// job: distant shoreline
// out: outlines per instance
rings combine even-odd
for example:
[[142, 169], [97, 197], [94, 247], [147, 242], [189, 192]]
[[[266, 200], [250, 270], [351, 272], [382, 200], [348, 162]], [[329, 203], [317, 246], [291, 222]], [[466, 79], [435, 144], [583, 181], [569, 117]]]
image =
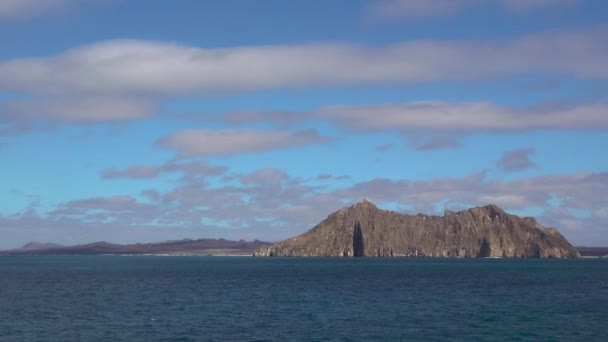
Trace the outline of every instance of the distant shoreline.
[[252, 241], [240, 240], [236, 241], [223, 239], [185, 239], [183, 240], [178, 240], [150, 243], [116, 244], [103, 241], [86, 244], [70, 246], [66, 246], [52, 243], [46, 243], [30, 242], [19, 248], [10, 250], [0, 250], [0, 254], [9, 255], [68, 255], [72, 254], [85, 255], [102, 255], [106, 254], [111, 255], [214, 255], [239, 256], [252, 255], [255, 249], [269, 243], [257, 240]]
[[[275, 257], [255, 256], [252, 254], [226, 254], [182, 253], [152, 253], [140, 254], [118, 253], [11, 253], [0, 253], [0, 257], [29, 256], [111, 256], [134, 257], [140, 256], [149, 257], [240, 257], [251, 258], [274, 259], [319, 259], [323, 258], [334, 259], [352, 259], [347, 257], [330, 256], [326, 257], [316, 256], [293, 256]], [[562, 260], [559, 258], [500, 258], [496, 257], [476, 258], [442, 257], [405, 257], [366, 257], [361, 259], [425, 259], [464, 260], [482, 260], [489, 259], [522, 260], [534, 259], [553, 260]], [[604, 259], [608, 260], [608, 255], [602, 256], [582, 256], [578, 259]]]
[[[257, 240], [251, 241], [240, 240], [236, 241], [221, 239], [185, 239], [152, 243], [115, 244], [106, 242], [97, 242], [81, 245], [67, 246], [56, 244], [31, 242], [19, 248], [10, 250], [0, 250], [0, 256], [21, 255], [110, 255], [133, 256], [223, 256], [231, 257], [242, 256], [252, 257], [257, 248], [270, 245], [271, 243]], [[608, 258], [608, 247], [590, 247], [581, 246], [575, 247], [583, 258]], [[397, 256], [401, 258], [408, 258], [408, 256]]]

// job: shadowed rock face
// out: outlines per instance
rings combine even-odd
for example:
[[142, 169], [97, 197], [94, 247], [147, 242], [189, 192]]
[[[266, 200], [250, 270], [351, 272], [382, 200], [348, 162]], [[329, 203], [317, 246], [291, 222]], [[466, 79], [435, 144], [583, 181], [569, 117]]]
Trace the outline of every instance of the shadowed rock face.
[[356, 257], [364, 257], [365, 255], [364, 239], [362, 230], [359, 222], [358, 220], [355, 224], [354, 228], [353, 237], [353, 256]]
[[366, 200], [350, 207], [341, 209], [304, 234], [290, 239], [256, 249], [254, 256], [329, 256], [406, 257], [515, 257], [538, 258], [572, 258], [580, 256], [577, 250], [555, 229], [542, 227], [534, 218], [523, 218], [508, 214], [498, 207], [491, 205], [455, 212], [446, 211], [443, 217], [422, 215], [407, 215], [380, 209]]

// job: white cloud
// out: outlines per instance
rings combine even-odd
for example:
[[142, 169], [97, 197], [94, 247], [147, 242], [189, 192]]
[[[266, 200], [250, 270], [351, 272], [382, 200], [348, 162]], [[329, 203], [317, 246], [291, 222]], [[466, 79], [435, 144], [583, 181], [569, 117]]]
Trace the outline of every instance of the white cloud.
[[607, 78], [608, 74], [606, 63], [608, 59], [607, 28], [599, 28], [571, 33], [552, 33], [528, 35], [521, 38], [498, 41], [450, 41], [432, 40], [407, 42], [381, 47], [373, 47], [342, 44], [322, 44], [243, 47], [220, 49], [204, 49], [168, 43], [128, 40], [109, 41], [76, 48], [54, 57], [21, 59], [0, 63], [0, 89], [58, 95], [85, 93], [90, 94], [164, 95], [194, 93], [232, 92], [303, 86], [356, 85], [403, 82], [427, 82], [449, 80], [469, 80], [490, 79], [532, 72], [554, 73], [585, 78]]
[[509, 172], [522, 171], [530, 168], [535, 166], [536, 164], [530, 159], [530, 155], [534, 153], [536, 149], [530, 148], [523, 148], [510, 151], [504, 153], [501, 159], [497, 161], [498, 166], [504, 170]]
[[601, 208], [594, 211], [594, 216], [601, 219], [608, 219], [608, 209], [604, 208]]
[[244, 185], [258, 185], [275, 187], [281, 185], [281, 182], [285, 181], [289, 179], [289, 175], [283, 171], [273, 168], [264, 168], [244, 175], [240, 177], [240, 182]]
[[[481, 41], [459, 40], [434, 40], [412, 41], [385, 46], [361, 46], [349, 44], [317, 44], [241, 47], [217, 49], [208, 49], [163, 42], [132, 40], [112, 40], [74, 48], [55, 56], [39, 58], [24, 58], [0, 62], [0, 90], [24, 94], [30, 100], [6, 104], [11, 121], [6, 114], [0, 120], [17, 126], [17, 121], [101, 122], [144, 118], [154, 114], [159, 103], [173, 96], [186, 95], [207, 95], [220, 92], [242, 92], [278, 88], [409, 83], [498, 79], [515, 75], [540, 73], [590, 79], [608, 79], [608, 27], [597, 27], [576, 32], [555, 32], [528, 35], [519, 38]], [[232, 119], [238, 121], [252, 113], [243, 112]]]
[[447, 202], [448, 208], [451, 203], [471, 205], [485, 205], [490, 202], [509, 209], [523, 209], [531, 207], [542, 208], [550, 208], [555, 197], [563, 200], [561, 206], [586, 210], [592, 210], [602, 208], [608, 203], [608, 193], [603, 192], [608, 189], [608, 173], [603, 172], [597, 173], [582, 172], [570, 174], [559, 174], [509, 180], [489, 179], [485, 173], [479, 173], [461, 178], [445, 178], [413, 181], [407, 180], [395, 180], [380, 178], [356, 184], [351, 187], [335, 191], [340, 198], [356, 199], [365, 197], [380, 203], [397, 203], [413, 206], [415, 211], [429, 212], [434, 210], [437, 204]]
[[178, 157], [185, 158], [216, 155], [228, 155], [272, 150], [301, 145], [326, 142], [328, 139], [318, 134], [316, 130], [292, 131], [235, 130], [218, 130], [195, 129], [181, 131], [160, 139], [157, 144], [164, 147], [176, 150]]
[[77, 122], [81, 123], [131, 120], [144, 118], [153, 115], [156, 111], [156, 105], [152, 100], [136, 96], [125, 97], [115, 96], [95, 97], [80, 96], [76, 97], [50, 97], [42, 99], [31, 100], [9, 101], [0, 106], [0, 120], [11, 121], [23, 120], [38, 121]]
[[485, 102], [460, 103], [452, 102], [431, 102], [359, 106], [330, 106], [319, 109], [313, 112], [314, 116], [333, 120], [343, 127], [359, 130], [380, 131], [390, 129], [415, 132], [420, 131], [433, 131], [466, 133], [487, 132], [516, 132], [532, 130], [589, 129], [608, 129], [608, 104], [587, 104], [575, 106], [559, 107], [547, 107], [520, 109], [500, 106]]
[[157, 167], [149, 166], [132, 166], [122, 170], [110, 169], [103, 172], [102, 174], [102, 178], [107, 179], [118, 179], [122, 178], [139, 179], [144, 179], [153, 178], [157, 177], [159, 173], [159, 169]]
[[140, 165], [131, 166], [121, 170], [114, 169], [114, 168], [106, 170], [101, 174], [101, 178], [106, 179], [119, 179], [123, 178], [130, 179], [141, 179], [154, 178], [158, 176], [162, 173], [182, 173], [184, 177], [183, 180], [195, 180], [201, 177], [210, 176], [217, 176], [226, 172], [227, 168], [223, 166], [214, 166], [201, 161], [189, 161], [191, 162], [181, 163], [171, 162], [160, 166]]
[[[608, 103], [592, 103], [573, 105], [545, 105], [523, 108], [516, 108], [485, 102], [459, 102], [421, 101], [400, 103], [365, 105], [331, 105], [303, 112], [273, 111], [228, 112], [223, 114], [223, 122], [231, 124], [271, 123], [283, 127], [297, 126], [298, 121], [328, 121], [342, 129], [369, 132], [398, 132], [408, 139], [416, 150], [427, 151], [446, 148], [456, 148], [460, 146], [459, 139], [466, 135], [489, 133], [514, 133], [544, 130], [608, 130]], [[512, 158], [518, 157], [522, 163], [522, 155], [509, 156], [507, 164], [498, 165], [514, 171]]]
[[110, 197], [97, 197], [79, 200], [71, 201], [61, 206], [68, 208], [87, 209], [94, 209], [112, 211], [128, 211], [136, 209], [140, 205], [133, 197], [129, 196], [114, 196]]
[[[83, 229], [89, 233], [82, 238], [91, 239], [94, 235], [106, 239], [111, 236], [132, 241], [147, 241], [162, 228], [179, 228], [179, 234], [189, 231], [189, 237], [223, 236], [229, 238], [258, 238], [272, 240], [294, 236], [310, 228], [343, 205], [367, 198], [381, 206], [396, 205], [412, 208], [409, 213], [421, 212], [429, 214], [442, 213], [444, 209], [455, 209], [494, 203], [511, 212], [531, 208], [543, 212], [537, 217], [541, 224], [556, 227], [575, 244], [595, 245], [608, 243], [605, 223], [608, 200], [608, 172], [559, 174], [509, 180], [491, 179], [486, 173], [476, 173], [466, 177], [417, 180], [379, 178], [332, 188], [314, 186], [316, 178], [309, 181], [292, 177], [280, 170], [270, 168], [235, 175], [238, 182], [232, 182], [228, 185], [193, 182], [177, 182], [174, 188], [164, 191], [150, 189], [141, 193], [146, 201], [130, 196], [96, 197], [69, 201], [46, 213], [37, 213], [35, 208], [26, 208], [24, 212], [0, 217], [1, 231], [11, 230], [11, 237], [29, 240], [36, 232], [52, 229], [57, 237], [70, 237], [72, 232]], [[588, 211], [588, 215], [576, 216], [571, 212]], [[559, 206], [555, 207], [555, 198], [560, 199]], [[113, 235], [117, 228], [123, 235]]]

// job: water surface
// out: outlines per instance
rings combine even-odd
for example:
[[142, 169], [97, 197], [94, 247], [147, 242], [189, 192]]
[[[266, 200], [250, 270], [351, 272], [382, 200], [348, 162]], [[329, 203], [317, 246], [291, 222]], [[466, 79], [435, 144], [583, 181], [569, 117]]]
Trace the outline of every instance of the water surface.
[[541, 341], [608, 341], [608, 260], [595, 259], [577, 260], [437, 259], [363, 259], [211, 257], [93, 256], [0, 256], [0, 341], [338, 341], [404, 341], [427, 340], [456, 341], [536, 340]]

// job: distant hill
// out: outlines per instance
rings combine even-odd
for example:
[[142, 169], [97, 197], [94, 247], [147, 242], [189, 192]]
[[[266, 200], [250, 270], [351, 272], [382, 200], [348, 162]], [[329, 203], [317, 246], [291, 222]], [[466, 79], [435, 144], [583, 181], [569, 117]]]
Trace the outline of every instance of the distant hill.
[[34, 242], [29, 243], [20, 248], [11, 250], [0, 251], [3, 254], [204, 254], [252, 255], [254, 249], [269, 243], [256, 240], [254, 241], [234, 241], [222, 239], [200, 239], [196, 240], [186, 239], [185, 240], [169, 241], [154, 243], [144, 243], [128, 244], [124, 245], [105, 242], [98, 242], [87, 244], [71, 246], [64, 246], [56, 244], [46, 244]]
[[37, 250], [44, 249], [59, 248], [64, 247], [63, 245], [54, 243], [45, 243], [33, 242], [29, 242], [21, 247], [20, 249], [25, 250]]
[[367, 200], [352, 206], [338, 210], [316, 226], [302, 235], [266, 246], [257, 249], [254, 254], [258, 256], [352, 256], [381, 257], [501, 257], [572, 258], [580, 256], [578, 251], [555, 229], [542, 227], [534, 218], [511, 215], [494, 205], [474, 208], [457, 212], [446, 211], [444, 216], [408, 215], [380, 209]]
[[576, 247], [577, 249], [583, 257], [608, 257], [608, 247]]

